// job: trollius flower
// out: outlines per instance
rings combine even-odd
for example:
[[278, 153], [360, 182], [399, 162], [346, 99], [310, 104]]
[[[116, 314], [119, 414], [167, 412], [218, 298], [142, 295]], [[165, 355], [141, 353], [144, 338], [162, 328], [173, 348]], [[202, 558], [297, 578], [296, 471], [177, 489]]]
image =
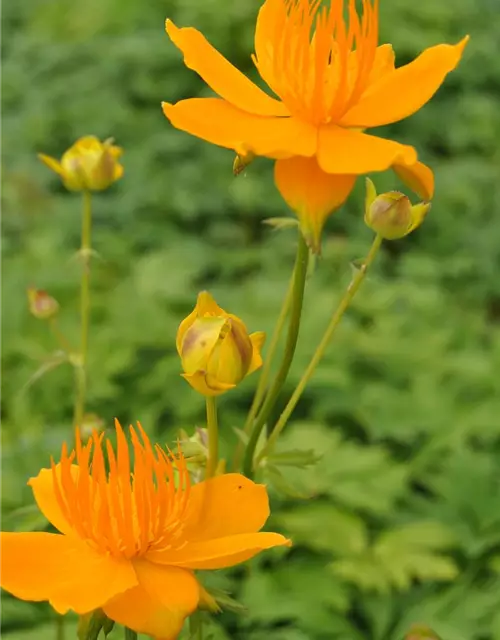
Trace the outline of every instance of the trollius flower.
[[[237, 70], [195, 28], [178, 28], [168, 19], [166, 25], [168, 35], [184, 55], [185, 64], [199, 74], [219, 97], [183, 100], [175, 104], [163, 103], [164, 113], [174, 126], [215, 144], [235, 150], [241, 156], [258, 155], [276, 159], [277, 186], [289, 204], [296, 201], [302, 228], [312, 245], [317, 243], [319, 230], [329, 213], [346, 198], [354, 183], [355, 176], [393, 168], [422, 199], [429, 200], [433, 194], [433, 176], [431, 170], [419, 162], [413, 147], [372, 135], [364, 130], [399, 121], [416, 112], [434, 95], [446, 76], [459, 63], [467, 38], [455, 45], [441, 44], [429, 48], [409, 64], [395, 69], [393, 46], [378, 43], [378, 0], [361, 0], [362, 11], [358, 11], [356, 0], [266, 0], [259, 12], [255, 32], [255, 53], [252, 57], [260, 75], [278, 99], [263, 91]], [[317, 188], [311, 187], [311, 178], [317, 182]]]
[[246, 326], [240, 318], [221, 309], [207, 291], [199, 293], [196, 306], [192, 313], [183, 320], [179, 327], [176, 342], [184, 371], [183, 376], [194, 389], [206, 396], [214, 396], [219, 395], [233, 388], [247, 376], [262, 366], [261, 350], [266, 336], [263, 332], [248, 333]]
[[60, 533], [1, 533], [1, 586], [22, 600], [47, 601], [61, 614], [69, 610], [84, 614], [101, 607], [109, 618], [138, 632], [161, 638], [175, 639], [182, 626], [185, 618], [197, 608], [200, 597], [200, 587], [194, 575], [195, 569], [220, 569], [245, 561], [264, 549], [290, 543], [280, 534], [259, 532], [269, 514], [267, 490], [238, 474], [228, 474], [191, 486], [183, 457], [166, 452], [158, 445], [153, 446], [141, 427], [129, 428], [135, 461], [131, 464], [128, 443], [118, 422], [116, 428], [117, 443], [116, 452], [109, 440], [96, 433], [84, 444], [76, 434], [76, 449], [69, 454], [63, 445], [60, 462], [41, 472], [29, 481], [40, 510]]
[[59, 175], [67, 189], [73, 191], [89, 190], [94, 191], [101, 191], [106, 189], [114, 182], [121, 178], [123, 174], [123, 166], [117, 161], [124, 151], [113, 143], [112, 138], [102, 142], [95, 136], [84, 136], [75, 142], [63, 155], [60, 161], [44, 154], [39, 154], [39, 159], [47, 166]]

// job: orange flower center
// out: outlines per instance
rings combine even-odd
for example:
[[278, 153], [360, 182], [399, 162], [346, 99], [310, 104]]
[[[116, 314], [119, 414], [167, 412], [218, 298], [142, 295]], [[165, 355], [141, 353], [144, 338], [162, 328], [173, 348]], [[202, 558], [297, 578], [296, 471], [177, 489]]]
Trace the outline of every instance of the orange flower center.
[[373, 65], [378, 42], [378, 0], [361, 0], [362, 12], [357, 11], [355, 0], [268, 0], [271, 4], [269, 11], [270, 22], [262, 35], [267, 41], [264, 46], [257, 46], [257, 57], [253, 58], [262, 76], [295, 116], [317, 125], [337, 121], [353, 105], [358, 101], [366, 88]]
[[[150, 549], [176, 548], [183, 545], [182, 535], [184, 516], [188, 502], [190, 485], [189, 476], [183, 456], [174, 457], [172, 453], [165, 453], [158, 444], [153, 447], [139, 424], [142, 444], [133, 426], [130, 430], [134, 459], [131, 466], [128, 444], [121, 428], [117, 423], [117, 451], [116, 456], [109, 440], [105, 441], [105, 449], [109, 468], [106, 472], [102, 437], [95, 432], [84, 447], [77, 431], [75, 451], [68, 455], [65, 444], [62, 450], [60, 465], [52, 464], [54, 487], [58, 503], [67, 521], [76, 533], [100, 551], [118, 557], [130, 558], [143, 555]], [[73, 464], [76, 455], [77, 465]]]

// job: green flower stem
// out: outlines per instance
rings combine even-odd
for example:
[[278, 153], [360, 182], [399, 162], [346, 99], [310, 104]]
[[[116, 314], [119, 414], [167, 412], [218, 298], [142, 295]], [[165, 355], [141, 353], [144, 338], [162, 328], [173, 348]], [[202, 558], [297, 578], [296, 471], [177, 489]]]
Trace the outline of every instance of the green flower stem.
[[189, 640], [203, 640], [203, 619], [200, 614], [199, 610], [192, 614], [189, 618], [189, 631], [190, 635]]
[[268, 453], [273, 449], [280, 434], [297, 404], [305, 388], [312, 376], [318, 364], [322, 358], [344, 314], [358, 290], [382, 243], [382, 237], [377, 235], [374, 240], [369, 252], [361, 267], [357, 270], [350, 283], [340, 303], [331, 319], [322, 339], [315, 352], [307, 368], [287, 404], [273, 430], [264, 448], [259, 456], [259, 462]]
[[207, 396], [206, 399], [207, 424], [208, 434], [208, 457], [205, 476], [207, 479], [213, 477], [216, 472], [218, 464], [218, 450], [219, 446], [218, 427], [217, 409], [215, 397]]
[[124, 629], [124, 636], [125, 640], [137, 640], [138, 636], [137, 632], [134, 631], [126, 627]]
[[66, 623], [64, 616], [60, 615], [61, 614], [56, 614], [55, 623], [55, 636], [56, 640], [65, 640], [65, 621]]
[[[278, 347], [285, 323], [291, 304], [293, 288], [293, 277], [289, 285], [283, 304], [272, 335], [260, 375], [257, 387], [249, 413], [244, 426], [244, 433], [248, 435], [251, 431], [256, 415], [262, 404], [269, 379], [272, 363]], [[240, 466], [244, 448], [243, 442], [239, 441], [236, 448], [233, 463], [233, 470], [237, 471]]]
[[80, 348], [79, 359], [75, 366], [76, 378], [76, 394], [74, 416], [74, 421], [75, 425], [81, 425], [84, 416], [87, 388], [87, 363], [90, 305], [90, 268], [91, 246], [91, 226], [92, 220], [91, 197], [90, 191], [86, 190], [83, 193], [83, 204], [82, 227], [80, 257], [83, 264], [80, 289], [80, 319], [81, 327]]
[[293, 286], [291, 300], [290, 317], [287, 338], [282, 363], [271, 386], [253, 426], [245, 452], [243, 467], [244, 473], [250, 479], [253, 475], [253, 464], [256, 447], [263, 429], [276, 402], [280, 392], [286, 380], [295, 352], [300, 325], [309, 256], [309, 250], [300, 230], [294, 271]]

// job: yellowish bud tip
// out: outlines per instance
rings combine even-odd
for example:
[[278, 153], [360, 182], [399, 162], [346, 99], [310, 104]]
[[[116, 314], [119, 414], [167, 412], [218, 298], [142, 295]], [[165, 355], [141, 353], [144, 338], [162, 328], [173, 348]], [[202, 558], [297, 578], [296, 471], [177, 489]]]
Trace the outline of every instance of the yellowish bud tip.
[[421, 224], [431, 207], [431, 203], [420, 203], [416, 205], [412, 205], [410, 200], [405, 194], [395, 191], [377, 195], [373, 182], [367, 177], [366, 182], [365, 215], [365, 223], [374, 231], [383, 238], [387, 240], [399, 239], [409, 234]]
[[251, 152], [247, 152], [245, 153], [238, 153], [235, 158], [233, 164], [233, 172], [234, 176], [237, 176], [244, 171], [247, 166], [251, 164], [255, 158], [255, 154]]
[[218, 613], [222, 611], [222, 610], [214, 596], [200, 584], [199, 585], [199, 608], [210, 611], [212, 613]]
[[59, 305], [57, 301], [45, 291], [34, 288], [29, 288], [27, 292], [29, 309], [31, 314], [38, 319], [47, 320], [57, 315], [59, 309]]

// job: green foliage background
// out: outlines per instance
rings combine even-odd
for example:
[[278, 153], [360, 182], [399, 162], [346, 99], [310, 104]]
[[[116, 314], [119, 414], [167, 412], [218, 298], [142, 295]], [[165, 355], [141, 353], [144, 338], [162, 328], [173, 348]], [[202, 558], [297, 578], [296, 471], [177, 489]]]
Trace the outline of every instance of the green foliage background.
[[[258, 640], [400, 640], [413, 622], [428, 623], [446, 640], [492, 640], [500, 638], [500, 224], [497, 217], [500, 198], [500, 109], [499, 6], [497, 0], [456, 0], [452, 2], [383, 0], [381, 40], [393, 42], [401, 65], [429, 45], [472, 35], [463, 62], [428, 107], [385, 132], [415, 145], [436, 171], [437, 189], [433, 210], [424, 226], [408, 239], [387, 245], [297, 410], [282, 446], [313, 450], [322, 456], [320, 463], [305, 470], [284, 467], [280, 484], [294, 487], [302, 500], [274, 492], [272, 527], [289, 533], [296, 543], [290, 553], [268, 553], [247, 566], [210, 578], [249, 607], [246, 615], [222, 614], [214, 628], [215, 639]], [[179, 54], [162, 30], [166, 14], [180, 25], [195, 25], [241, 69], [255, 76], [249, 57], [257, 2], [213, 0], [35, 0], [5, 3], [3, 54], [3, 410], [2, 495], [3, 529], [25, 529], [45, 526], [28, 508], [21, 518], [17, 508], [33, 504], [25, 481], [47, 463], [71, 428], [73, 372], [63, 364], [23, 391], [25, 384], [54, 348], [45, 326], [28, 315], [24, 289], [31, 284], [48, 290], [62, 303], [62, 328], [77, 343], [78, 265], [71, 258], [79, 245], [80, 205], [36, 159], [38, 150], [58, 156], [81, 135], [113, 136], [124, 149], [125, 178], [110, 191], [95, 198], [93, 285], [89, 407], [110, 422], [115, 414], [124, 422], [139, 420], [162, 442], [174, 439], [178, 428], [203, 423], [203, 403], [180, 377], [174, 342], [177, 325], [192, 307], [198, 290], [208, 287], [222, 306], [241, 316], [252, 330], [271, 330], [285, 290], [295, 251], [292, 231], [276, 233], [262, 225], [263, 218], [284, 215], [285, 208], [273, 186], [271, 162], [259, 159], [237, 180], [231, 175], [232, 154], [173, 130], [161, 114], [160, 101], [210, 94], [197, 75], [184, 68]], [[362, 223], [362, 188], [328, 223], [321, 260], [309, 283], [298, 355], [282, 400], [291, 392], [350, 276], [350, 261], [364, 255], [372, 238]], [[3, 630], [12, 640], [47, 639], [54, 636], [48, 608], [3, 598]], [[235, 445], [234, 426], [241, 426], [256, 378], [221, 399], [222, 435], [226, 449]], [[394, 175], [375, 176], [380, 190], [398, 187]]]

